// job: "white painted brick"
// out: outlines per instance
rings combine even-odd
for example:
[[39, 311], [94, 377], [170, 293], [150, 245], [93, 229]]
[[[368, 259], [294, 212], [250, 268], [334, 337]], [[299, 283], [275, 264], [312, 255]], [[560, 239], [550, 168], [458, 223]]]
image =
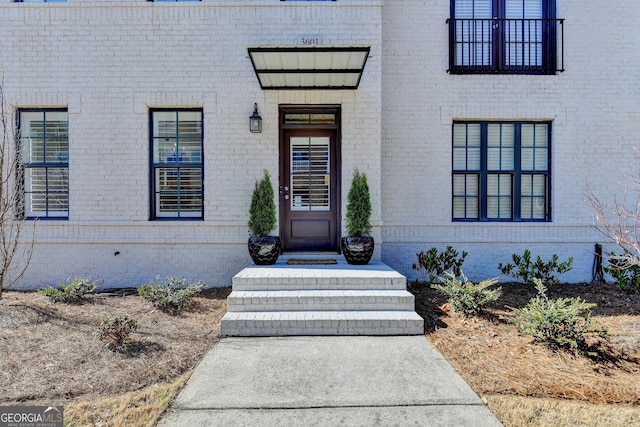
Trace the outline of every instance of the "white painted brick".
[[[70, 120], [70, 221], [41, 221], [32, 265], [19, 286], [38, 287], [58, 283], [71, 276], [88, 275], [98, 278], [104, 287], [135, 286], [161, 275], [183, 276], [215, 286], [228, 286], [234, 274], [246, 265], [247, 211], [253, 181], [265, 167], [278, 176], [278, 104], [340, 104], [342, 108], [342, 203], [343, 213], [351, 171], [357, 166], [368, 173], [374, 205], [376, 256], [412, 279], [416, 252], [434, 246], [469, 250], [464, 272], [475, 280], [497, 275], [497, 264], [528, 248], [536, 254], [575, 258], [573, 270], [562, 279], [577, 281], [590, 280], [594, 243], [604, 240], [592, 229], [592, 216], [584, 197], [586, 183], [607, 202], [621, 193], [624, 176], [638, 170], [633, 151], [640, 130], [637, 40], [636, 1], [616, 1], [615, 13], [598, 13], [577, 0], [557, 1], [557, 17], [565, 19], [565, 72], [554, 76], [454, 76], [447, 73], [449, 0], [340, 1], [330, 4], [250, 0], [165, 3], [123, 0], [79, 1], [17, 4], [6, 0], [0, 2], [0, 63], [4, 71], [6, 96], [14, 108], [68, 107]], [[509, 120], [552, 120], [552, 222], [545, 224], [463, 224], [451, 222], [451, 124], [454, 119]], [[200, 223], [149, 222], [148, 110], [157, 107], [202, 107], [205, 118], [205, 220]], [[320, 34], [327, 45], [364, 44], [373, 47], [358, 91], [261, 91], [246, 54], [247, 45], [289, 45], [302, 33]], [[262, 134], [249, 135], [246, 122], [255, 101], [265, 122]]]

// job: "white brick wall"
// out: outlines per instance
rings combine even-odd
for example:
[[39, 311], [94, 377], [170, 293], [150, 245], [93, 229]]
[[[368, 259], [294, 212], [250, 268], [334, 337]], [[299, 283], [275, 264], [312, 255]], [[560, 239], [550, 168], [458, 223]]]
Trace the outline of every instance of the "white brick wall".
[[[341, 104], [343, 113], [343, 185], [348, 185], [354, 166], [368, 172], [375, 199], [374, 221], [380, 224], [381, 42], [381, 1], [356, 1], [322, 4], [248, 0], [159, 3], [141, 1], [69, 1], [63, 4], [0, 2], [0, 64], [4, 66], [6, 94], [13, 107], [69, 107], [70, 150], [70, 212], [68, 221], [40, 221], [37, 226], [37, 244], [32, 263], [20, 286], [41, 286], [61, 282], [74, 275], [99, 277], [104, 287], [138, 285], [161, 275], [175, 275], [204, 280], [210, 286], [230, 285], [232, 276], [250, 261], [246, 249], [247, 213], [254, 181], [265, 167], [278, 177], [278, 104]], [[149, 221], [149, 109], [158, 107], [198, 107], [204, 110], [205, 220], [200, 222]], [[324, 45], [369, 45], [373, 48], [359, 91], [261, 91], [245, 49], [255, 45], [291, 45], [300, 34], [320, 34]], [[256, 101], [265, 124], [262, 134], [250, 134], [247, 123]]]
[[[410, 265], [417, 260], [416, 252], [435, 246], [442, 250], [448, 245], [470, 252], [463, 269], [471, 278], [480, 279], [498, 275], [497, 264], [511, 260], [511, 255], [529, 249], [547, 259], [555, 252], [563, 259], [574, 256], [574, 270], [561, 278], [570, 281], [591, 281], [594, 244], [606, 240], [594, 230], [591, 211], [585, 199], [587, 181], [598, 195], [611, 199], [613, 193], [621, 194], [619, 183], [625, 173], [635, 173], [638, 169], [632, 153], [640, 128], [638, 101], [640, 60], [634, 55], [638, 42], [631, 34], [637, 31], [633, 1], [618, 2], [613, 11], [597, 12], [595, 1], [590, 8], [581, 0], [558, 0], [558, 18], [565, 18], [565, 72], [554, 76], [486, 75], [448, 75], [448, 29], [445, 22], [449, 15], [449, 1], [419, 2], [401, 1], [385, 2], [383, 17], [383, 140], [382, 144], [383, 246], [382, 260], [409, 277], [416, 277]], [[553, 128], [552, 145], [552, 222], [543, 224], [451, 223], [451, 124], [454, 119], [501, 120], [551, 120]]]
[[[6, 0], [0, 1], [0, 62], [4, 69], [6, 94], [13, 107], [68, 107], [70, 124], [70, 217], [68, 221], [41, 221], [37, 227], [37, 246], [32, 265], [21, 286], [39, 286], [60, 282], [73, 275], [89, 275], [100, 279], [105, 287], [137, 285], [160, 275], [184, 276], [214, 286], [229, 285], [232, 275], [249, 262], [245, 246], [247, 213], [252, 184], [266, 166], [275, 178], [278, 171], [278, 104], [340, 104], [342, 108], [342, 207], [355, 166], [368, 173], [374, 205], [378, 257], [411, 278], [415, 252], [435, 246], [469, 251], [465, 271], [472, 278], [495, 276], [498, 262], [509, 261], [512, 253], [530, 249], [534, 254], [574, 256], [575, 268], [562, 278], [576, 282], [591, 279], [593, 243], [604, 241], [592, 228], [592, 217], [585, 199], [586, 182], [605, 199], [618, 191], [625, 174], [637, 171], [632, 149], [640, 132], [638, 39], [628, 36], [635, 33], [636, 4], [631, 0], [622, 0], [602, 14], [595, 1], [557, 0], [558, 18], [565, 18], [565, 72], [554, 76], [448, 75], [448, 1], [382, 0], [343, 0], [327, 3], [236, 0], [166, 3], [112, 0], [17, 4]], [[553, 121], [552, 178], [553, 222], [542, 224], [460, 224], [451, 222], [451, 124], [454, 119], [511, 120], [549, 120]], [[149, 221], [149, 109], [156, 107], [199, 107], [205, 112], [205, 221], [198, 222]], [[372, 45], [360, 88], [355, 91], [261, 91], [245, 49], [257, 45], [291, 45], [300, 34], [321, 34], [323, 45]], [[257, 101], [265, 130], [260, 134], [249, 134], [246, 122]]]

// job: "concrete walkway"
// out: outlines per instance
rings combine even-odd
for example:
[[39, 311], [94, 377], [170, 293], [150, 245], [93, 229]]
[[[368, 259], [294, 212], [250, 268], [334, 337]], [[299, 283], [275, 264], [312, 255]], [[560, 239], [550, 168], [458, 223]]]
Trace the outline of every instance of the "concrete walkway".
[[224, 338], [207, 354], [159, 425], [163, 427], [232, 426], [496, 426], [502, 425], [480, 399], [438, 352], [433, 349], [424, 336], [404, 336], [372, 337], [367, 336], [242, 338]]

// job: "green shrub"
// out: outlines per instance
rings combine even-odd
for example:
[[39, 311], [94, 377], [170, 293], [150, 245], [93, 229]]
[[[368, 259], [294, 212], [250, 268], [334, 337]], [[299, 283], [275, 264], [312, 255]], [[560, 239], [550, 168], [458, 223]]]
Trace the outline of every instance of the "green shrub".
[[84, 296], [95, 292], [96, 288], [96, 282], [89, 278], [76, 277], [69, 284], [60, 284], [56, 289], [50, 286], [39, 291], [39, 293], [55, 302], [62, 302], [66, 303], [75, 302], [82, 300]]
[[102, 342], [106, 342], [108, 347], [113, 350], [123, 349], [126, 343], [130, 340], [130, 336], [138, 327], [137, 321], [125, 314], [117, 316], [104, 318], [98, 328], [96, 334], [98, 339]]
[[509, 263], [504, 265], [501, 262], [498, 267], [502, 274], [508, 275], [523, 280], [525, 283], [534, 284], [534, 279], [539, 279], [544, 283], [551, 285], [557, 285], [560, 281], [555, 277], [555, 273], [562, 274], [571, 270], [572, 266], [573, 258], [571, 257], [565, 262], [558, 263], [558, 255], [554, 254], [549, 262], [543, 262], [540, 256], [537, 256], [535, 263], [531, 261], [531, 254], [529, 250], [525, 250], [523, 255], [512, 254], [513, 264]]
[[418, 262], [413, 264], [412, 268], [422, 274], [425, 279], [428, 275], [429, 283], [433, 283], [438, 277], [442, 276], [445, 272], [450, 271], [456, 276], [460, 276], [462, 272], [462, 265], [468, 253], [463, 251], [461, 255], [451, 246], [447, 246], [445, 251], [439, 253], [435, 246], [428, 250], [423, 250], [417, 254]]
[[[634, 264], [629, 264], [629, 262], [615, 254], [615, 252], [611, 252], [607, 254], [608, 260], [608, 266], [604, 268], [605, 272], [612, 276], [615, 281], [616, 286], [622, 291], [633, 293], [640, 293], [640, 265]], [[625, 251], [625, 256], [629, 256], [629, 252]]]
[[607, 331], [603, 329], [591, 329], [591, 310], [597, 304], [589, 303], [579, 298], [565, 298], [549, 299], [546, 294], [547, 288], [539, 278], [534, 278], [534, 282], [538, 295], [530, 300], [526, 306], [518, 309], [509, 307], [513, 311], [514, 317], [502, 318], [518, 327], [521, 334], [533, 337], [536, 342], [543, 343], [554, 349], [567, 349], [582, 354], [592, 354], [586, 340], [587, 336], [595, 336], [602, 339], [607, 339]]
[[445, 272], [443, 277], [437, 278], [444, 283], [431, 285], [432, 288], [437, 290], [448, 296], [448, 303], [452, 311], [468, 316], [480, 314], [483, 310], [485, 305], [498, 299], [502, 293], [502, 289], [498, 288], [490, 289], [498, 282], [498, 278], [487, 279], [476, 284], [467, 280], [462, 271], [458, 274], [451, 272]]
[[347, 235], [351, 237], [365, 237], [371, 235], [372, 225], [370, 221], [372, 210], [370, 198], [370, 192], [367, 180], [366, 174], [361, 172], [357, 169], [355, 169], [347, 197], [346, 216], [346, 225]]
[[145, 284], [138, 288], [138, 294], [143, 298], [151, 302], [154, 306], [170, 312], [176, 312], [185, 308], [190, 304], [193, 297], [202, 291], [204, 284], [200, 281], [185, 286], [185, 279], [178, 279], [174, 276], [167, 278], [167, 282], [161, 282], [159, 276], [156, 280], [156, 283], [153, 282]]
[[249, 220], [248, 225], [251, 236], [258, 237], [266, 237], [276, 227], [276, 209], [274, 199], [274, 193], [269, 174], [265, 168], [262, 179], [256, 181], [253, 190], [249, 213]]

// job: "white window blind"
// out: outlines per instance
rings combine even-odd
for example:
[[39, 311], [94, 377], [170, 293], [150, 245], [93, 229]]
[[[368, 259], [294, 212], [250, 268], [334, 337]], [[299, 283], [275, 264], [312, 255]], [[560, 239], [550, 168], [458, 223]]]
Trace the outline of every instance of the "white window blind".
[[69, 155], [68, 132], [68, 111], [56, 110], [26, 110], [20, 112], [20, 146], [22, 162], [25, 168], [23, 181], [24, 189], [24, 200], [25, 216], [32, 218], [68, 218], [69, 203], [68, 161]]
[[514, 20], [507, 21], [505, 32], [505, 55], [508, 66], [538, 66], [542, 65], [542, 47], [543, 33], [542, 29], [543, 25], [539, 19], [543, 17], [543, 0], [505, 0], [505, 18]]
[[492, 32], [492, 23], [487, 20], [493, 17], [492, 4], [492, 0], [459, 0], [455, 2], [455, 18], [464, 20], [459, 22], [456, 28], [456, 39], [458, 42], [456, 45], [456, 64], [466, 66], [490, 66], [493, 53]]
[[307, 210], [325, 211], [330, 210], [330, 171], [329, 156], [330, 142], [328, 137], [292, 137], [290, 141], [291, 147], [291, 184], [292, 190], [291, 209], [296, 211]]

